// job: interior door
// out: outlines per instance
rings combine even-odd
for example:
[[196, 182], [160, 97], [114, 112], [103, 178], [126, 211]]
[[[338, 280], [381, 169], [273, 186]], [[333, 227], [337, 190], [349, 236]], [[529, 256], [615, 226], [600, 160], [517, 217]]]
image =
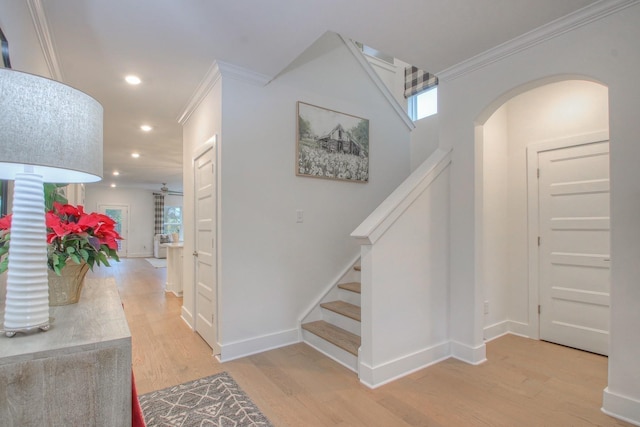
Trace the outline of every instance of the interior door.
[[128, 212], [128, 206], [124, 205], [104, 205], [102, 204], [98, 206], [99, 212], [103, 213], [115, 221], [116, 223], [115, 229], [123, 239], [118, 241], [118, 248], [117, 252], [119, 257], [126, 257], [128, 252], [128, 225], [129, 221]]
[[549, 341], [605, 355], [608, 353], [609, 319], [610, 222], [609, 213], [609, 143], [606, 141], [545, 151], [538, 153], [539, 177], [539, 225], [540, 229], [539, 256], [540, 338]]
[[217, 280], [216, 247], [216, 194], [215, 147], [208, 150], [194, 160], [194, 173], [195, 197], [194, 201], [195, 223], [194, 255], [195, 259], [195, 329], [216, 353], [220, 352], [217, 343]]

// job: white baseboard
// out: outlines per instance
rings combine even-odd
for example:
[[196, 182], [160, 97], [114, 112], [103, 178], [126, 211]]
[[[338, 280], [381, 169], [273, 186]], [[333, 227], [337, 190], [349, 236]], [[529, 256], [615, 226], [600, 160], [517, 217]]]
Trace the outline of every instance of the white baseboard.
[[149, 252], [151, 253], [129, 253], [124, 257], [122, 258], [152, 258], [153, 256], [153, 252]]
[[529, 338], [537, 339], [537, 337], [532, 337], [529, 324], [510, 320], [508, 322], [508, 329], [511, 334]]
[[300, 332], [298, 328], [252, 338], [250, 339], [220, 345], [220, 361], [225, 362], [258, 353], [300, 342]]
[[184, 305], [181, 308], [181, 317], [186, 324], [193, 330], [194, 330], [194, 322], [193, 315], [188, 311]]
[[376, 388], [385, 384], [446, 359], [450, 356], [450, 347], [449, 342], [444, 342], [419, 351], [376, 366], [372, 367], [362, 362], [359, 363], [359, 376], [360, 382], [370, 388]]
[[517, 335], [526, 338], [532, 338], [529, 334], [529, 325], [524, 323], [510, 320], [507, 320], [484, 327], [483, 334], [485, 343], [491, 341], [507, 334]]
[[637, 426], [640, 426], [640, 401], [611, 392], [607, 386], [603, 393], [603, 402], [602, 411], [606, 414]]
[[469, 346], [465, 344], [451, 340], [451, 356], [457, 359], [462, 361], [473, 365], [477, 365], [482, 363], [486, 361], [486, 347], [484, 343], [478, 346], [474, 347]]
[[490, 341], [504, 335], [510, 332], [509, 327], [509, 321], [505, 320], [506, 321], [499, 322], [492, 325], [486, 326], [483, 331], [483, 335], [485, 342]]

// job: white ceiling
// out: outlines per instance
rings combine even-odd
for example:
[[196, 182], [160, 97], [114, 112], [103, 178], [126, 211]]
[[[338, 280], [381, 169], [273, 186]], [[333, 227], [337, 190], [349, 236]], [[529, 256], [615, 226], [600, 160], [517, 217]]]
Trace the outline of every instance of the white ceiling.
[[[182, 152], [182, 130], [177, 121], [197, 87], [215, 60], [227, 62], [273, 78], [326, 31], [334, 31], [437, 74], [462, 61], [588, 5], [595, 0], [215, 0], [26, 0], [43, 8], [62, 80], [96, 98], [105, 108], [105, 185], [115, 181], [120, 185], [158, 189], [165, 181], [173, 191], [181, 188]], [[122, 78], [129, 73], [135, 73], [144, 80], [138, 88], [126, 85]], [[143, 122], [154, 126], [154, 131], [146, 135], [138, 129]], [[129, 156], [132, 150], [139, 150], [143, 156], [136, 161]], [[121, 176], [116, 179], [110, 176], [113, 169], [121, 170]]]

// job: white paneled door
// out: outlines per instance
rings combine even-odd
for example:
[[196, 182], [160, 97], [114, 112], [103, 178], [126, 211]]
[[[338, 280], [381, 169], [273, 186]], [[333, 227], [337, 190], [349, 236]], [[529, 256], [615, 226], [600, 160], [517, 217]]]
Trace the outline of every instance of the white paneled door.
[[195, 225], [194, 255], [195, 259], [195, 329], [216, 353], [220, 353], [217, 342], [217, 276], [216, 235], [216, 195], [215, 146], [194, 159], [194, 175], [195, 197], [194, 201]]
[[609, 324], [610, 254], [609, 179], [609, 142], [605, 141], [538, 152], [539, 179], [538, 183], [539, 223], [540, 236], [539, 245], [539, 267], [540, 339], [605, 355], [608, 353]]

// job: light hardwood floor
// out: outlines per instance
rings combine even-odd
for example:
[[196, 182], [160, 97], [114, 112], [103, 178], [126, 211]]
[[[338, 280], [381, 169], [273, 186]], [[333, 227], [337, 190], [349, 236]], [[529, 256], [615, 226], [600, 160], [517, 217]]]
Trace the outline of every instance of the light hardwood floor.
[[228, 371], [275, 426], [604, 426], [630, 426], [600, 412], [602, 393], [607, 383], [607, 358], [548, 343], [507, 335], [487, 344], [487, 362], [475, 367], [450, 358], [372, 391], [360, 384], [355, 374], [302, 343], [220, 364], [212, 355], [211, 348], [179, 318], [182, 299], [164, 291], [167, 269], [156, 269], [143, 259], [126, 259], [110, 268], [101, 268], [90, 274], [94, 277], [115, 276], [132, 334], [134, 371], [139, 394], [145, 393], [224, 371]]

